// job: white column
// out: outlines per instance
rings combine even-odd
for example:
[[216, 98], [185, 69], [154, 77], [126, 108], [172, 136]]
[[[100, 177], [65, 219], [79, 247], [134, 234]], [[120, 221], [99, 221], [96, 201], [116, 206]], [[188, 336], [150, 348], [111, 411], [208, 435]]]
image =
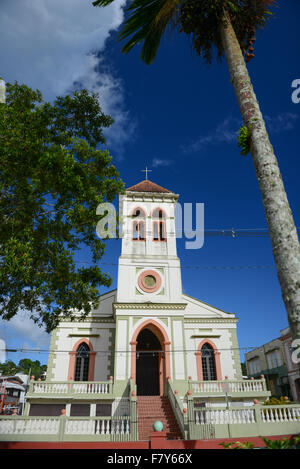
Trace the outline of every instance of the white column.
[[173, 322], [173, 332], [172, 349], [176, 352], [174, 353], [175, 369], [175, 379], [185, 379], [184, 353], [183, 351], [184, 347], [183, 337], [182, 322], [183, 321], [175, 320]]
[[115, 348], [117, 352], [116, 363], [116, 374], [115, 379], [120, 380], [124, 380], [127, 378], [126, 374], [127, 352], [127, 345], [128, 341], [127, 336], [127, 320], [118, 319], [117, 330], [116, 344]]

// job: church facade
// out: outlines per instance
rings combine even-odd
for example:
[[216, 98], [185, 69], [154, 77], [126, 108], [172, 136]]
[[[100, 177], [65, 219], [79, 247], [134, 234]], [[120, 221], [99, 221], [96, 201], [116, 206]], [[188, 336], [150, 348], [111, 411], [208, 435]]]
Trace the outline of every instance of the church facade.
[[[68, 416], [130, 416], [130, 403], [133, 398], [147, 407], [150, 402], [165, 402], [171, 399], [173, 412], [176, 406], [179, 413], [176, 417], [178, 421], [182, 418], [182, 434], [184, 417], [188, 410], [188, 403], [192, 398], [194, 408], [228, 407], [228, 397], [232, 406], [253, 406], [253, 398], [262, 402], [270, 393], [266, 390], [263, 379], [251, 382], [243, 379], [237, 337], [237, 319], [235, 314], [222, 311], [182, 292], [181, 268], [176, 246], [175, 210], [178, 199], [177, 194], [150, 181], [145, 180], [127, 189], [119, 199], [119, 211], [123, 226], [121, 254], [119, 258], [117, 289], [101, 295], [99, 307], [83, 320], [74, 321], [62, 320], [52, 334], [46, 383], [35, 381], [28, 395], [26, 409], [27, 416], [59, 415], [62, 410]], [[142, 410], [140, 406], [137, 418], [141, 418]]]
[[[137, 394], [163, 394], [166, 381], [169, 377], [183, 393], [189, 377], [193, 380], [209, 380], [242, 379], [236, 331], [237, 320], [234, 314], [225, 312], [182, 293], [181, 270], [176, 248], [175, 211], [178, 195], [147, 180], [126, 190], [125, 195], [120, 196], [120, 211], [123, 221], [122, 251], [119, 260], [117, 289], [102, 295], [99, 307], [85, 322], [62, 322], [53, 334], [50, 349], [67, 350], [71, 353], [50, 358], [47, 378], [53, 380], [103, 381], [112, 376], [122, 392], [131, 376], [137, 384]], [[88, 360], [75, 360], [80, 350], [88, 352]]]

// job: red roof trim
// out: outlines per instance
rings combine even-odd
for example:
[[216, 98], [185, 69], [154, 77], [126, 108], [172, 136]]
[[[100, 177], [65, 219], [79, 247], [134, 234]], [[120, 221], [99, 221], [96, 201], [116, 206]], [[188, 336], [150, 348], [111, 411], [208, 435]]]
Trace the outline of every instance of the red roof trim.
[[137, 184], [126, 189], [126, 191], [141, 192], [158, 192], [171, 193], [173, 192], [161, 186], [148, 180], [144, 180]]

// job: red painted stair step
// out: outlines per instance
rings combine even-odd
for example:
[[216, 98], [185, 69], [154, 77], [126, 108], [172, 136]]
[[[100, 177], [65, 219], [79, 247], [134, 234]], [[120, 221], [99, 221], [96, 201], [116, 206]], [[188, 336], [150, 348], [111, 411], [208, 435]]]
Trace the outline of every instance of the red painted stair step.
[[153, 430], [153, 424], [156, 420], [160, 420], [163, 424], [164, 431], [166, 431], [167, 439], [181, 439], [182, 437], [180, 430], [172, 409], [171, 405], [167, 396], [138, 396], [137, 399], [138, 424], [139, 440], [149, 440], [150, 434]]

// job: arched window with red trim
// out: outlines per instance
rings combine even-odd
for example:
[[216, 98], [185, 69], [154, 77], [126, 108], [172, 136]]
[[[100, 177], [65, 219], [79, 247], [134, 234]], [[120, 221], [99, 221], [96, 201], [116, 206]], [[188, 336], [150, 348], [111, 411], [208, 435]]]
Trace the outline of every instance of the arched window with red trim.
[[220, 355], [221, 355], [214, 343], [209, 339], [203, 339], [199, 345], [197, 352], [195, 352], [196, 357], [197, 369], [198, 380], [201, 381], [222, 380], [222, 375]]
[[165, 218], [166, 218], [163, 210], [159, 208], [157, 208], [153, 211], [152, 215], [153, 231], [153, 241], [166, 241], [166, 227]]
[[132, 220], [133, 218], [132, 227], [132, 240], [135, 241], [144, 241], [145, 239], [145, 226], [146, 216], [145, 211], [140, 208], [135, 208], [132, 214]]
[[202, 346], [201, 350], [202, 370], [203, 376], [203, 380], [209, 380], [207, 381], [216, 380], [217, 378], [216, 367], [214, 350], [213, 349], [211, 345], [207, 343], [206, 343]]
[[78, 347], [76, 351], [75, 369], [74, 378], [75, 381], [88, 381], [89, 378], [90, 350], [88, 346], [85, 342], [82, 342]]
[[75, 343], [71, 352], [69, 352], [70, 358], [69, 363], [68, 376], [67, 380], [74, 380], [78, 381], [85, 380], [92, 381], [94, 380], [95, 358], [96, 353], [93, 351], [93, 347], [88, 339], [82, 338]]

